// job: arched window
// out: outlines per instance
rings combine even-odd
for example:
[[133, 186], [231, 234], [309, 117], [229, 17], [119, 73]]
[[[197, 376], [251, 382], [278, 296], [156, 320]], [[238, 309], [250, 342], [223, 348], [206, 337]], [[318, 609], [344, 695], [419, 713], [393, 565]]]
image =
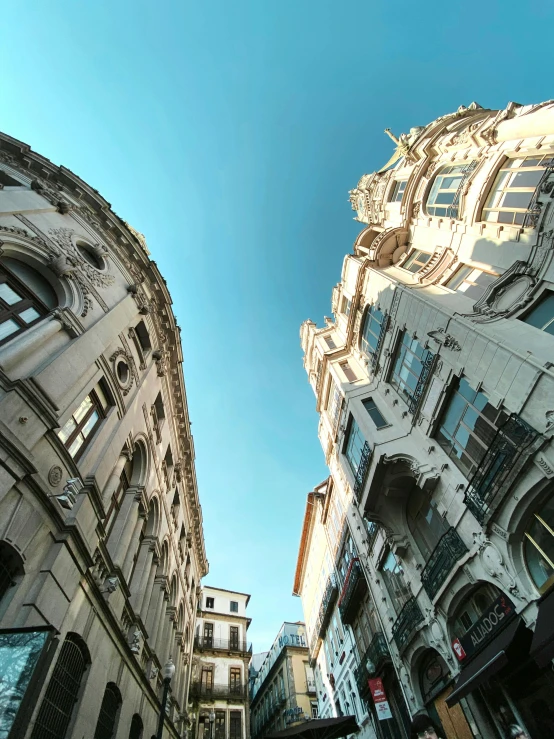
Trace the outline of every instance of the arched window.
[[407, 510], [408, 526], [413, 537], [423, 557], [427, 561], [441, 538], [448, 531], [448, 526], [445, 520], [439, 513], [428, 496], [416, 487], [410, 494]]
[[113, 683], [108, 683], [105, 690], [94, 735], [94, 739], [112, 739], [115, 731], [116, 720], [122, 701], [121, 694], [117, 686]]
[[4, 343], [36, 323], [59, 303], [52, 287], [44, 277], [26, 264], [12, 258], [4, 257], [0, 263], [0, 344]]
[[68, 634], [62, 646], [48, 685], [32, 732], [31, 739], [65, 739], [79, 694], [82, 680], [90, 660], [88, 650], [83, 640], [77, 634]]
[[128, 739], [142, 739], [143, 731], [143, 723], [141, 718], [139, 714], [134, 714], [132, 718], [131, 723]]
[[551, 155], [536, 156], [508, 159], [498, 174], [491, 190], [482, 214], [481, 220], [507, 224], [526, 225], [526, 215], [536, 188], [544, 173], [546, 162], [551, 159]]
[[24, 573], [22, 560], [20, 556], [14, 548], [6, 542], [0, 541], [0, 603], [11, 588], [15, 586], [18, 580]]
[[434, 650], [429, 650], [422, 661], [419, 672], [420, 686], [423, 701], [426, 705], [441, 692], [448, 684], [450, 680], [450, 672], [443, 658]]
[[554, 499], [550, 498], [539, 510], [534, 513], [525, 533], [524, 545], [525, 557], [530, 574], [536, 587], [542, 592], [546, 591], [554, 582]]
[[460, 636], [467, 632], [478, 620], [488, 607], [493, 602], [501, 595], [501, 591], [494, 585], [487, 583], [483, 583], [476, 588], [468, 597], [464, 598], [463, 602], [456, 612], [454, 620], [454, 635]]
[[440, 216], [457, 219], [460, 214], [460, 198], [463, 184], [468, 174], [474, 168], [475, 162], [470, 163], [444, 166], [439, 169], [427, 198], [425, 208], [427, 215], [436, 216]]

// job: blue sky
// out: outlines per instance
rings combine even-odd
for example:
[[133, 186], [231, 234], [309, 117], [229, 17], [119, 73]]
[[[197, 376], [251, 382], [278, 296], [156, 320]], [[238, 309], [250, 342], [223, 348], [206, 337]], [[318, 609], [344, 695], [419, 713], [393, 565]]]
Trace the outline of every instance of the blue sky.
[[211, 570], [206, 583], [250, 592], [254, 651], [268, 649], [282, 621], [301, 618], [300, 602], [290, 596], [307, 491], [326, 476], [318, 440], [314, 398], [303, 371], [298, 332], [301, 320], [329, 315], [331, 287], [339, 280], [342, 261], [358, 230], [347, 197], [361, 175], [386, 163], [393, 146], [382, 130], [389, 126], [397, 135], [474, 100], [489, 108], [552, 98], [548, 36], [554, 13], [547, 5], [529, 9], [511, 0], [450, 4], [376, 1], [356, 4], [324, 0], [175, 2], [28, 0], [3, 4], [0, 55], [0, 128], [72, 170], [100, 191], [118, 214], [146, 235], [151, 252], [168, 281], [182, 333], [185, 375], [197, 455], [197, 469]]

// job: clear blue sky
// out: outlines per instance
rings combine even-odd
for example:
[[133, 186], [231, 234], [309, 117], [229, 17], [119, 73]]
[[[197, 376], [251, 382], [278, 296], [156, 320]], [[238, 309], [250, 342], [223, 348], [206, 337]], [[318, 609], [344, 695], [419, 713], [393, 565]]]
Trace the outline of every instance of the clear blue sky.
[[251, 592], [252, 637], [255, 651], [268, 649], [282, 621], [301, 617], [300, 603], [291, 593], [306, 493], [326, 475], [318, 440], [314, 398], [303, 370], [298, 333], [301, 320], [330, 314], [330, 293], [358, 230], [346, 194], [363, 174], [385, 163], [393, 146], [382, 130], [389, 126], [397, 135], [474, 100], [489, 108], [552, 98], [550, 38], [554, 13], [545, 3], [529, 10], [523, 2], [468, 0], [462, 3], [386, 1], [352, 3], [336, 0], [172, 2], [28, 0], [3, 4], [0, 55], [0, 128], [77, 173], [105, 196], [117, 213], [145, 234], [152, 254], [167, 279], [182, 332], [185, 374], [197, 455], [197, 469], [210, 567], [208, 584]]

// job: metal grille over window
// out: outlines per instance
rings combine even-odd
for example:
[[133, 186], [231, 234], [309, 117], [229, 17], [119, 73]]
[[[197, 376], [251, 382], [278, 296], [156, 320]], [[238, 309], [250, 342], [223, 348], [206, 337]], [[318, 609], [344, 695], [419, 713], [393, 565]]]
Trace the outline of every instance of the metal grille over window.
[[370, 306], [365, 316], [361, 334], [361, 348], [370, 358], [371, 365], [374, 370], [377, 365], [378, 360], [389, 323], [388, 315], [383, 313], [375, 306]]
[[415, 339], [405, 332], [402, 337], [390, 380], [391, 383], [408, 404], [408, 410], [413, 416], [417, 412], [434, 365], [435, 355], [423, 346]]
[[114, 733], [116, 720], [118, 711], [121, 704], [121, 695], [116, 685], [108, 684], [105, 691], [94, 735], [94, 739], [112, 739]]
[[88, 657], [85, 653], [84, 648], [78, 641], [77, 637], [70, 635], [65, 639], [53, 671], [32, 732], [31, 739], [65, 739], [66, 734], [79, 693], [80, 685], [88, 663]]
[[458, 219], [459, 215], [460, 202], [466, 180], [477, 165], [476, 160], [465, 164], [445, 166], [440, 169], [434, 181], [426, 203], [426, 211], [428, 215], [436, 216], [440, 216]]
[[483, 211], [482, 220], [485, 221], [534, 227], [540, 213], [540, 207], [537, 202], [541, 184], [554, 169], [553, 160], [547, 156], [529, 156], [531, 157], [509, 159], [501, 169], [498, 174]]

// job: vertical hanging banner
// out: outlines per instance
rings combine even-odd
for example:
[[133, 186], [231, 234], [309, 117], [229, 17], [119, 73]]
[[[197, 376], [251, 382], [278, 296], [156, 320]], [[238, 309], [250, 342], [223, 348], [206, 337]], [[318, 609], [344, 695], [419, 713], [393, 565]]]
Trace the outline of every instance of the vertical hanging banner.
[[375, 678], [373, 679], [368, 679], [368, 682], [375, 706], [378, 719], [383, 720], [392, 718], [392, 714], [390, 708], [383, 685], [382, 678]]

